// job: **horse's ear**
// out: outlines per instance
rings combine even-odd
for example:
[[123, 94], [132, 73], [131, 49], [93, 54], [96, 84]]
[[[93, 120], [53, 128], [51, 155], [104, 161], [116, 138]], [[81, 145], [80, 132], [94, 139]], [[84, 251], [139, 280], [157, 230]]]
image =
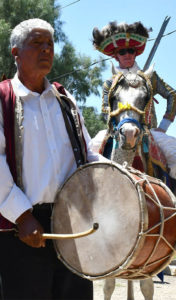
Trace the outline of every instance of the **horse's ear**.
[[111, 67], [112, 74], [115, 75], [119, 72], [118, 71], [115, 67], [112, 61], [111, 62], [112, 66]]
[[144, 73], [149, 79], [152, 77], [154, 70], [154, 65], [156, 64], [154, 64], [150, 66]]

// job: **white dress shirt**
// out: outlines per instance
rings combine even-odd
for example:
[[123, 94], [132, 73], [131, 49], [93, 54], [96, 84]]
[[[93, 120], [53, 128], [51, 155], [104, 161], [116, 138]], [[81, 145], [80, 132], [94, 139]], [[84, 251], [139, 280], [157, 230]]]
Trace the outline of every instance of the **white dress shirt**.
[[[24, 86], [16, 75], [12, 80], [12, 84], [15, 94], [22, 98], [24, 112], [22, 145], [23, 149], [22, 176], [23, 178], [24, 192], [19, 189], [14, 182], [8, 166], [6, 162], [5, 147], [5, 140], [3, 128], [2, 109], [0, 105], [0, 190], [0, 213], [9, 220], [14, 223], [17, 218], [25, 211], [32, 208], [34, 204], [53, 203], [57, 190], [65, 181], [77, 168], [71, 145], [64, 122], [59, 103], [54, 94], [52, 85], [45, 79], [45, 91], [41, 94], [31, 91]], [[89, 162], [100, 160], [105, 161], [103, 157], [97, 153], [93, 153], [89, 146], [90, 141], [90, 137], [85, 127], [82, 115], [81, 120], [84, 135], [87, 145]], [[74, 99], [67, 91], [67, 94], [75, 104]]]

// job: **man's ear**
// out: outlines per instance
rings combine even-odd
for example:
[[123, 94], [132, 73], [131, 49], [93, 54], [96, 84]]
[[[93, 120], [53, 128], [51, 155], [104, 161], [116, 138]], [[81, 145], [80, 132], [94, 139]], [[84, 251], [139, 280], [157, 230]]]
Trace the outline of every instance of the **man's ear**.
[[11, 52], [14, 57], [14, 58], [18, 56], [18, 48], [17, 47], [13, 47], [11, 51]]

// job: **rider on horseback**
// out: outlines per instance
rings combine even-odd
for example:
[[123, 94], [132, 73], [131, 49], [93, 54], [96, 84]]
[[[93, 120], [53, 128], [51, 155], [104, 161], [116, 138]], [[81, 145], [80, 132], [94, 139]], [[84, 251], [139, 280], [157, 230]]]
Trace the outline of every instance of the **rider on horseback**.
[[[145, 108], [145, 117], [143, 121], [145, 128], [147, 134], [144, 135], [144, 142], [147, 148], [151, 147], [151, 140], [153, 143], [153, 134], [156, 142], [157, 136], [163, 135], [164, 137], [164, 145], [168, 148], [171, 146], [165, 140], [169, 138], [165, 133], [170, 125], [174, 120], [176, 112], [176, 91], [164, 82], [152, 69], [145, 73], [141, 72], [139, 67], [135, 61], [136, 57], [137, 56], [143, 53], [148, 37], [149, 37], [148, 30], [139, 22], [129, 25], [125, 23], [118, 24], [115, 22], [111, 22], [100, 31], [95, 27], [93, 31], [93, 44], [98, 51], [113, 58], [119, 62], [119, 67], [115, 67], [112, 64], [112, 71], [113, 75], [110, 79], [106, 80], [103, 86], [103, 93], [102, 112], [109, 117], [108, 123], [109, 128], [106, 134], [102, 131], [99, 132], [92, 142], [92, 148], [97, 148], [101, 146], [100, 151], [107, 157], [112, 159], [117, 157], [113, 156], [111, 152], [113, 147], [118, 156], [120, 162], [121, 158], [116, 148], [117, 143], [117, 134], [114, 133], [115, 130], [120, 131], [120, 122], [126, 122], [127, 118], [122, 119], [118, 123], [117, 119], [118, 113], [129, 109], [134, 111], [134, 106], [130, 103], [126, 102], [127, 91], [131, 94], [132, 88], [139, 89], [139, 76], [145, 80], [149, 95], [149, 101]], [[162, 120], [158, 127], [153, 98], [157, 93], [167, 100], [167, 108]], [[141, 286], [145, 299], [149, 299], [149, 295], [146, 295], [146, 290], [150, 295], [150, 299], [153, 299], [153, 286], [152, 279], [150, 279], [141, 281]], [[175, 174], [171, 169], [170, 173], [170, 177], [173, 173], [176, 180], [176, 139], [173, 138], [175, 144], [174, 144], [173, 159], [175, 166]], [[112, 283], [112, 277], [108, 283], [106, 279], [105, 292], [107, 285], [113, 290], [115, 283]], [[138, 121], [129, 117], [130, 122], [132, 119], [135, 126]], [[133, 160], [133, 167], [140, 169], [138, 164], [135, 165]], [[163, 274], [159, 272], [158, 276], [163, 280]], [[149, 149], [145, 149], [147, 153], [147, 159], [149, 156]], [[121, 99], [124, 98], [124, 102], [120, 101], [119, 96], [121, 93]], [[150, 133], [150, 128], [156, 128], [152, 131], [152, 136]], [[161, 155], [158, 155], [160, 162], [159, 167], [161, 164]], [[138, 143], [135, 149], [131, 149], [137, 152], [136, 148], [138, 147], [140, 143]], [[142, 288], [142, 284], [146, 284], [146, 288]], [[143, 96], [142, 100], [148, 101]], [[128, 157], [130, 152], [126, 150], [125, 153], [128, 152]], [[150, 174], [148, 168], [146, 173]], [[164, 157], [163, 161], [167, 162]], [[151, 172], [150, 175], [154, 176]], [[123, 163], [123, 159], [120, 163]]]
[[[100, 31], [95, 27], [93, 31], [93, 44], [97, 50], [104, 54], [112, 57], [119, 62], [119, 67], [115, 67], [112, 63], [112, 71], [113, 75], [110, 79], [106, 80], [103, 86], [103, 94], [102, 111], [105, 115], [111, 113], [113, 99], [110, 100], [112, 87], [116, 81], [118, 86], [118, 79], [120, 82], [121, 74], [125, 76], [129, 74], [134, 74], [134, 86], [135, 84], [136, 75], [140, 69], [135, 60], [136, 56], [142, 54], [145, 48], [146, 43], [149, 36], [149, 30], [143, 26], [142, 22], [136, 22], [129, 25], [125, 23], [118, 24], [115, 22], [111, 22]], [[159, 140], [160, 149], [167, 144], [167, 151], [168, 149], [168, 144], [165, 140], [170, 138], [165, 134], [170, 125], [174, 120], [176, 113], [176, 91], [162, 80], [155, 71], [151, 73], [150, 79], [153, 95], [158, 94], [167, 100], [167, 106], [166, 111], [158, 127], [157, 126], [157, 121], [153, 100], [150, 108], [150, 117], [146, 125], [150, 128], [156, 128], [151, 132], [156, 142]], [[171, 166], [167, 160], [167, 162], [170, 169], [170, 176], [176, 179], [176, 163], [174, 167], [173, 163], [176, 159], [176, 157], [171, 157], [176, 154], [172, 147], [172, 149], [169, 153], [169, 158], [172, 162]], [[176, 141], [172, 139], [174, 143], [174, 149], [176, 149]], [[164, 151], [166, 155], [165, 148]], [[153, 98], [154, 101], [157, 101]]]

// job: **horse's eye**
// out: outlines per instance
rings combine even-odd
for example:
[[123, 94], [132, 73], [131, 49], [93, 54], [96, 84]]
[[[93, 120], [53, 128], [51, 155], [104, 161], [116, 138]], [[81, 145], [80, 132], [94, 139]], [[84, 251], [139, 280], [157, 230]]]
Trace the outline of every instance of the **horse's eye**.
[[123, 135], [123, 131], [122, 126], [119, 131], [121, 135]]

